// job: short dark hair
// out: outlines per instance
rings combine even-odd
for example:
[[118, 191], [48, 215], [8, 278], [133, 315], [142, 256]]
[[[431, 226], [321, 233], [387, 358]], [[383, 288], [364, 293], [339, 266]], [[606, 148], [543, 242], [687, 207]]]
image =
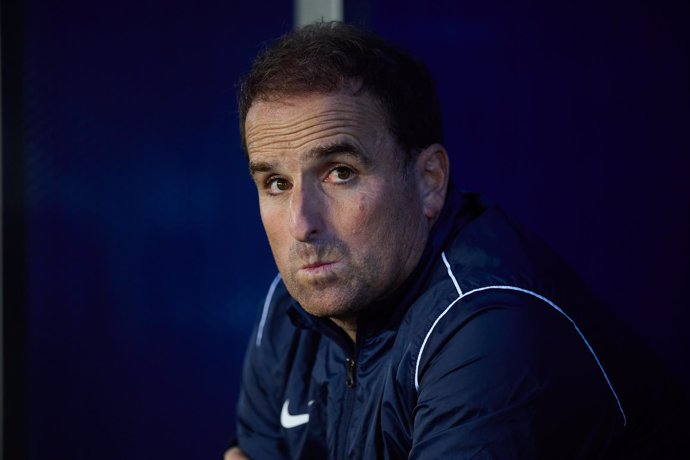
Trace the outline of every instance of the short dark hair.
[[367, 92], [379, 102], [387, 117], [388, 126], [400, 146], [405, 150], [406, 160], [414, 158], [419, 151], [431, 144], [443, 142], [443, 130], [440, 103], [432, 80], [425, 64], [373, 33], [354, 26], [338, 22], [317, 22], [288, 33], [279, 38], [257, 56], [248, 74], [240, 81], [238, 99], [242, 148], [247, 152], [246, 140], [244, 131], [247, 112], [255, 100], [269, 100], [285, 96], [318, 93], [326, 94], [342, 89], [344, 84], [355, 81], [359, 86], [358, 92]]

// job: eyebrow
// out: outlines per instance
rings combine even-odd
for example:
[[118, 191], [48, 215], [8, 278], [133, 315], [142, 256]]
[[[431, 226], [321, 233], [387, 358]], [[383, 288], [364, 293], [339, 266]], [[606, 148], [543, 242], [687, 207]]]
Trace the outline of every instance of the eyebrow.
[[249, 165], [249, 172], [251, 176], [253, 176], [258, 173], [263, 172], [271, 171], [273, 168], [271, 163], [267, 162], [255, 162], [250, 160]]
[[355, 158], [365, 164], [369, 164], [370, 160], [361, 150], [351, 143], [347, 141], [343, 141], [316, 147], [310, 150], [306, 155], [307, 158], [312, 159], [324, 159], [332, 156], [344, 154]]
[[[342, 141], [313, 148], [306, 153], [305, 158], [312, 160], [322, 160], [332, 156], [341, 155], [346, 155], [350, 156], [366, 165], [370, 164], [370, 158], [365, 155], [362, 151], [351, 143], [346, 141]], [[249, 171], [252, 176], [257, 173], [270, 171], [274, 168], [272, 162], [259, 162], [249, 161]]]

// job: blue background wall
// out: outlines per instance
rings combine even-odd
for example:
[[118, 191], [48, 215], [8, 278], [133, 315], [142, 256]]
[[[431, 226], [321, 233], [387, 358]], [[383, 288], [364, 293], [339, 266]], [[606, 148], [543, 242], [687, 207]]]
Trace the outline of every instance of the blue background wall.
[[[221, 0], [173, 3], [154, 0], [108, 4], [82, 1], [25, 0], [19, 9], [4, 8], [3, 31], [9, 10], [17, 18], [9, 43], [3, 35], [3, 72], [15, 75], [9, 98], [5, 87], [5, 185], [6, 270], [5, 315], [8, 338], [6, 458], [99, 459], [218, 458], [231, 437], [240, 366], [251, 324], [275, 271], [259, 220], [255, 195], [239, 145], [233, 87], [263, 42], [292, 28], [292, 5], [287, 1], [247, 2], [240, 6]], [[687, 384], [689, 351], [686, 279], [690, 271], [690, 186], [685, 169], [690, 121], [687, 13], [681, 3], [651, 6], [638, 2], [555, 2], [435, 1], [433, 5], [388, 0], [346, 1], [346, 20], [369, 26], [427, 61], [439, 85], [446, 117], [447, 142], [457, 180], [463, 188], [482, 191], [538, 232], [580, 271], [593, 288], [655, 348]]]

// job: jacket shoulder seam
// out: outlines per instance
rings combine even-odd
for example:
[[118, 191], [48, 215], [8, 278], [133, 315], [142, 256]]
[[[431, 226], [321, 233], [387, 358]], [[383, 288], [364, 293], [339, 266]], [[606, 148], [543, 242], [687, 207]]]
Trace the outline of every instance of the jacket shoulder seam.
[[266, 322], [271, 305], [272, 300], [277, 286], [281, 279], [280, 273], [278, 273], [273, 280], [270, 286], [264, 301], [261, 318], [258, 326], [255, 343], [256, 347], [260, 347], [262, 342], [263, 334], [266, 324]]

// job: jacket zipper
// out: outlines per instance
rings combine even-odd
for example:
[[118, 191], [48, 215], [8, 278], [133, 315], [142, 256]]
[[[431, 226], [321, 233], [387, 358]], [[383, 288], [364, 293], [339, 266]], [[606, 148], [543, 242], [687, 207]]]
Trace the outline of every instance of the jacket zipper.
[[346, 386], [349, 388], [353, 388], [355, 385], [355, 360], [348, 358], [346, 360]]
[[[347, 458], [347, 437], [350, 430], [349, 426], [354, 407], [356, 392], [356, 362], [354, 358], [347, 357], [345, 362], [346, 368], [346, 376], [345, 383], [346, 387], [345, 394], [345, 399], [339, 433], [339, 444], [337, 450], [338, 454], [338, 458], [345, 459]], [[357, 350], [355, 350], [355, 355], [357, 354]]]

